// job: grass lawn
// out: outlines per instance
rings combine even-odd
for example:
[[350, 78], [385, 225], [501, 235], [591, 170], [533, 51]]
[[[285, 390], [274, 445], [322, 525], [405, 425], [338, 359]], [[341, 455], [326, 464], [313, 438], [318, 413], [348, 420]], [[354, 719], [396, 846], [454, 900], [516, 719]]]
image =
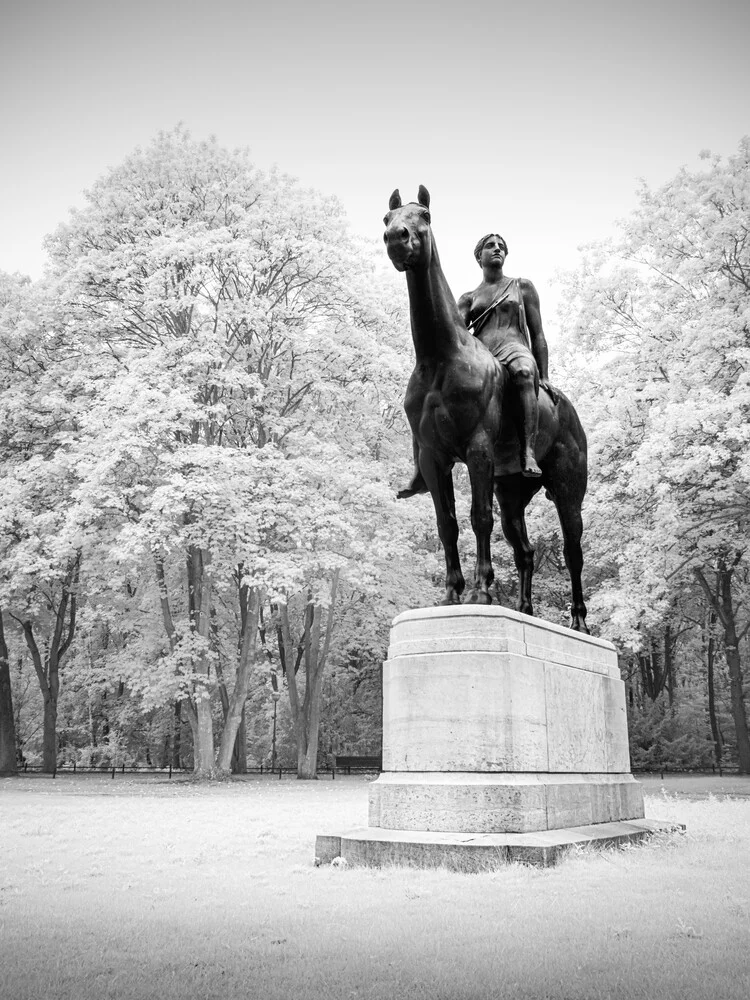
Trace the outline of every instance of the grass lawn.
[[750, 989], [750, 778], [646, 780], [647, 816], [687, 823], [688, 834], [666, 836], [617, 852], [575, 851], [556, 868], [543, 870], [514, 865], [492, 874], [471, 875], [408, 869], [370, 870], [312, 866], [315, 835], [366, 824], [368, 779], [353, 776], [311, 783], [263, 776], [203, 787], [173, 779], [65, 775], [0, 781], [0, 993], [1, 1000], [105, 1000], [109, 998], [172, 1000], [307, 1000], [311, 998], [466, 1000], [504, 997], [565, 1000], [608, 998], [747, 1000]]

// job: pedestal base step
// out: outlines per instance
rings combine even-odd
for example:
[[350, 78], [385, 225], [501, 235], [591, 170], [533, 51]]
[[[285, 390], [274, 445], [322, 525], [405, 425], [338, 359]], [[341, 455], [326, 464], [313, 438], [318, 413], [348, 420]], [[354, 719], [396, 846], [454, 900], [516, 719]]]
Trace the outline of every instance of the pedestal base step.
[[642, 786], [628, 773], [546, 773], [384, 772], [369, 787], [369, 826], [375, 828], [484, 834], [495, 833], [527, 833], [635, 820], [644, 818]]
[[639, 840], [659, 832], [685, 831], [684, 825], [654, 820], [638, 819], [529, 833], [483, 834], [468, 834], [361, 828], [338, 835], [319, 835], [316, 839], [315, 865], [329, 864], [338, 857], [355, 866], [377, 867], [399, 865], [422, 868], [444, 867], [453, 871], [472, 873], [495, 870], [509, 863], [517, 862], [546, 867], [556, 864], [571, 847], [590, 844], [606, 847], [615, 847]]

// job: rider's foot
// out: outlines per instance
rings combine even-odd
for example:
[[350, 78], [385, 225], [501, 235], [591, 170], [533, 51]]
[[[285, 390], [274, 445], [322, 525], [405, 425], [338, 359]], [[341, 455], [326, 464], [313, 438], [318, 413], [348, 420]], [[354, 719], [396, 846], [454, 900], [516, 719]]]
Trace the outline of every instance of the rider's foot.
[[415, 495], [429, 492], [426, 484], [420, 472], [416, 472], [410, 484], [405, 488], [397, 492], [397, 499], [403, 499], [408, 498]]
[[524, 477], [531, 478], [538, 478], [542, 476], [542, 471], [539, 467], [533, 455], [529, 456], [527, 455], [522, 464], [522, 473]]

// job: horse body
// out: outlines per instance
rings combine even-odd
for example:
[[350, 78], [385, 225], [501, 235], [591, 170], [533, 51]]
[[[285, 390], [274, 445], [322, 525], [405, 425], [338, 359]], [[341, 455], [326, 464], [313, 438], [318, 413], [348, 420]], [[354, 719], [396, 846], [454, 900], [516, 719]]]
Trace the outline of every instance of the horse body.
[[420, 358], [408, 384], [404, 407], [411, 426], [420, 445], [450, 462], [465, 461], [474, 438], [481, 429], [496, 441], [501, 421], [498, 387], [505, 375], [486, 350], [472, 350], [473, 345], [469, 344], [461, 351], [460, 361], [455, 357], [424, 360]]
[[407, 389], [404, 407], [417, 445], [419, 469], [432, 497], [446, 561], [446, 591], [443, 604], [459, 603], [465, 584], [459, 561], [452, 469], [457, 460], [466, 464], [471, 482], [471, 521], [478, 548], [473, 584], [465, 598], [468, 603], [491, 604], [489, 588], [494, 578], [489, 551], [493, 522], [493, 491], [498, 501], [504, 535], [512, 547], [519, 576], [519, 610], [532, 615], [531, 589], [534, 554], [526, 533], [524, 509], [542, 486], [558, 508], [573, 592], [572, 627], [587, 632], [581, 586], [581, 505], [586, 484], [586, 439], [572, 405], [562, 393], [556, 406], [541, 392], [537, 460], [543, 473], [540, 480], [521, 476], [517, 434], [506, 369], [466, 327], [441, 268], [430, 224], [428, 191], [420, 185], [417, 203], [402, 204], [397, 190], [391, 196], [384, 237], [390, 259], [398, 270], [406, 272], [416, 364]]

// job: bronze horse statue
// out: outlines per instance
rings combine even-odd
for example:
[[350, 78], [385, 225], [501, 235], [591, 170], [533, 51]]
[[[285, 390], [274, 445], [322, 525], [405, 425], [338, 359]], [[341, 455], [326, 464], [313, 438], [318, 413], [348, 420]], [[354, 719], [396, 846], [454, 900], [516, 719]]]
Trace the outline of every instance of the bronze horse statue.
[[404, 405], [414, 438], [415, 460], [432, 497], [446, 562], [445, 605], [459, 604], [465, 583], [460, 564], [452, 471], [456, 461], [466, 463], [471, 485], [471, 524], [476, 537], [477, 555], [473, 585], [464, 598], [465, 603], [491, 604], [489, 589], [494, 579], [490, 550], [493, 521], [493, 489], [499, 505], [503, 532], [512, 549], [519, 578], [518, 610], [532, 616], [532, 582], [535, 552], [528, 539], [524, 513], [533, 496], [543, 487], [557, 508], [572, 591], [571, 628], [588, 633], [582, 589], [581, 508], [587, 485], [587, 453], [585, 433], [572, 403], [557, 389], [557, 402], [540, 389], [536, 457], [543, 476], [529, 479], [521, 474], [519, 447], [508, 371], [466, 327], [442, 269], [430, 223], [430, 193], [420, 184], [417, 202], [403, 204], [397, 189], [391, 196], [383, 234], [388, 254], [396, 269], [406, 273], [416, 364], [408, 385]]

